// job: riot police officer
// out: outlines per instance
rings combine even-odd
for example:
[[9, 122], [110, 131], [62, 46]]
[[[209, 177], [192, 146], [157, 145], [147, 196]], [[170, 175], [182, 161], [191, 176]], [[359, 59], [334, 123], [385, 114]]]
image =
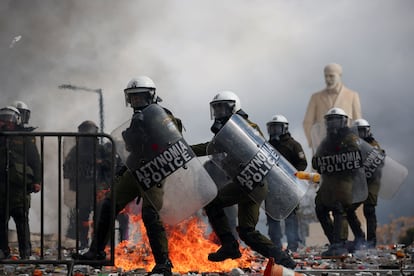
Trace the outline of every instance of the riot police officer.
[[[37, 127], [31, 126], [30, 127], [29, 122], [31, 115], [31, 110], [28, 105], [24, 102], [19, 100], [15, 100], [11, 105], [19, 110], [21, 118], [21, 121], [18, 127], [18, 130], [32, 132], [30, 131], [34, 131]], [[27, 229], [30, 229], [29, 221], [27, 219], [27, 226], [26, 224]], [[29, 241], [30, 247], [31, 249], [31, 244], [30, 237], [29, 235]]]
[[[289, 123], [285, 116], [281, 115], [274, 115], [271, 120], [267, 124], [267, 129], [269, 136], [269, 143], [294, 166], [299, 171], [304, 171], [307, 166], [306, 156], [305, 155], [302, 146], [291, 135], [288, 129]], [[296, 207], [285, 220], [285, 232], [288, 244], [287, 248], [293, 252], [297, 251], [300, 240], [299, 233], [299, 221], [296, 213], [297, 209]], [[271, 216], [267, 215], [268, 229], [268, 233], [270, 238], [278, 247], [282, 248], [281, 240], [282, 238], [282, 233], [280, 221], [272, 218]]]
[[16, 101], [14, 101], [11, 106], [13, 106], [19, 110], [21, 117], [21, 122], [19, 128], [26, 131], [32, 131], [36, 129], [36, 127], [30, 126], [29, 123], [30, 118], [31, 114], [31, 111], [27, 104], [25, 102], [18, 100]]
[[[9, 137], [2, 136], [0, 139], [0, 237], [0, 259], [7, 258], [10, 256], [10, 249], [8, 245], [8, 226], [9, 218], [12, 217], [15, 221], [18, 239], [19, 253], [21, 259], [28, 259], [31, 255], [30, 231], [28, 218], [30, 205], [30, 193], [36, 193], [40, 191], [41, 187], [41, 162], [34, 137], [9, 136]], [[15, 131], [20, 130], [21, 122], [20, 112], [14, 106], [8, 106], [0, 110], [0, 131]], [[8, 206], [5, 205], [8, 201]]]
[[[67, 237], [72, 238], [76, 238], [75, 226], [79, 224], [79, 240], [81, 249], [87, 248], [89, 244], [88, 240], [89, 226], [89, 216], [93, 209], [95, 189], [98, 191], [100, 183], [104, 181], [104, 172], [110, 171], [110, 162], [105, 152], [104, 146], [100, 144], [96, 137], [90, 137], [80, 136], [77, 144], [72, 147], [67, 156], [63, 165], [64, 178], [69, 180], [69, 187], [64, 190], [75, 192], [68, 195], [65, 194], [65, 198], [72, 195], [74, 197], [73, 201], [76, 201], [76, 192], [78, 196], [78, 203], [77, 210], [78, 224], [76, 224], [76, 213], [73, 209], [69, 213], [69, 226], [67, 230]], [[78, 132], [85, 134], [96, 134], [98, 131], [98, 127], [93, 121], [87, 120], [81, 123], [78, 127]]]
[[[363, 211], [366, 221], [367, 228], [366, 241], [365, 238], [365, 234], [361, 228], [361, 223], [355, 213], [355, 211], [362, 203], [355, 203], [347, 212], [347, 217], [349, 225], [355, 237], [354, 244], [354, 248], [357, 249], [365, 245], [370, 248], [374, 248], [376, 245], [376, 231], [377, 225], [376, 208], [380, 186], [381, 170], [377, 170], [369, 177], [367, 177], [368, 193], [368, 197], [363, 203]], [[385, 157], [385, 151], [380, 146], [377, 140], [372, 136], [371, 127], [368, 121], [364, 119], [358, 119], [353, 122], [353, 127], [357, 128], [359, 137], [368, 143], [374, 148], [380, 151]]]
[[[218, 237], [221, 243], [221, 247], [215, 252], [208, 254], [208, 260], [215, 262], [219, 262], [229, 259], [236, 259], [241, 257], [241, 253], [239, 249], [239, 244], [234, 236], [223, 208], [237, 204], [238, 208], [238, 222], [237, 231], [241, 240], [245, 242], [249, 247], [266, 257], [273, 257], [277, 263], [290, 268], [294, 268], [296, 264], [287, 253], [279, 248], [270, 240], [255, 229], [258, 222], [261, 203], [267, 195], [267, 184], [259, 185], [255, 188], [255, 192], [260, 199], [256, 201], [252, 199], [237, 180], [233, 179], [226, 185], [219, 190], [215, 199], [208, 204], [205, 208], [209, 221], [215, 233]], [[248, 115], [241, 108], [239, 97], [231, 91], [222, 91], [217, 94], [210, 103], [211, 117], [214, 118], [214, 122], [210, 129], [216, 136], [233, 114], [236, 114], [244, 120], [262, 136], [263, 135], [258, 126], [248, 119]], [[207, 155], [210, 141], [206, 143], [192, 145], [193, 151], [199, 156]]]
[[[130, 170], [125, 167], [118, 174], [114, 188], [114, 192], [116, 200], [116, 214], [118, 214], [126, 205], [137, 197], [142, 197], [143, 202], [142, 207], [142, 218], [144, 223], [156, 264], [149, 274], [155, 274], [172, 275], [172, 268], [173, 266], [169, 257], [168, 243], [165, 229], [160, 219], [159, 211], [163, 203], [163, 188], [161, 184], [153, 187], [145, 192], [145, 196], [143, 196], [144, 191], [141, 185], [138, 185], [135, 178]], [[130, 126], [122, 134], [128, 151], [133, 152], [136, 158], [142, 158], [143, 151], [148, 150], [143, 142], [143, 134], [138, 132], [142, 123], [140, 117], [141, 111], [151, 104], [158, 104], [161, 100], [156, 93], [156, 88], [154, 82], [148, 77], [144, 76], [140, 76], [131, 80], [124, 91], [126, 104], [131, 106], [134, 112]], [[107, 197], [103, 201], [100, 208], [100, 213], [97, 219], [97, 228], [94, 234], [92, 243], [88, 252], [82, 255], [76, 254], [72, 257], [80, 259], [105, 259], [105, 253], [104, 251], [110, 226], [111, 198]], [[164, 109], [169, 115], [177, 126], [181, 126], [181, 122], [178, 123], [178, 119], [174, 117], [170, 111]]]
[[[348, 253], [343, 235], [343, 228], [346, 221], [346, 210], [352, 207], [352, 204], [366, 198], [366, 182], [359, 145], [359, 137], [351, 131], [348, 125], [348, 116], [341, 108], [332, 108], [325, 114], [325, 119], [327, 135], [322, 141], [312, 159], [312, 166], [322, 175], [321, 184], [315, 199], [315, 210], [324, 232], [330, 243], [330, 248], [321, 254], [325, 256], [335, 256]], [[329, 216], [332, 211], [333, 219]]]

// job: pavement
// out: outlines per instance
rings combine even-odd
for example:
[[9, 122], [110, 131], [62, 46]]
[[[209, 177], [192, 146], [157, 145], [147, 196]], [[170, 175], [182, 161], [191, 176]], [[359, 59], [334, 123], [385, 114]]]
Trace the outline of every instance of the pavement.
[[[329, 276], [356, 275], [367, 276], [371, 275], [375, 276], [384, 275], [414, 275], [414, 247], [401, 245], [387, 245], [374, 248], [363, 248], [347, 255], [325, 258], [321, 257], [321, 252], [326, 251], [326, 246], [301, 247], [297, 252], [291, 254], [298, 264], [294, 270], [285, 269], [281, 270], [273, 269], [272, 276], [299, 275], [317, 276], [318, 275]], [[78, 265], [70, 266], [61, 264], [57, 265], [36, 263], [37, 261], [41, 262], [40, 258], [34, 254], [26, 265], [22, 259], [18, 264], [6, 263], [0, 264], [0, 275], [40, 276], [41, 275], [66, 275], [85, 276], [83, 275], [111, 276], [132, 275], [137, 276], [146, 275], [147, 273], [144, 268], [137, 267], [131, 270], [125, 271], [120, 268], [112, 267], [104, 267], [97, 269], [87, 265]], [[175, 276], [184, 275], [197, 275], [204, 276], [227, 275], [235, 276], [244, 275], [254, 276], [259, 275], [263, 275], [267, 264], [269, 261], [256, 253], [251, 260], [251, 266], [241, 268], [235, 267], [227, 271], [212, 272], [202, 271], [174, 272]], [[46, 258], [51, 259], [56, 252], [53, 248], [48, 248], [45, 253]], [[63, 250], [64, 258], [70, 260], [71, 250]], [[13, 248], [12, 253], [14, 260], [18, 260], [17, 248]]]

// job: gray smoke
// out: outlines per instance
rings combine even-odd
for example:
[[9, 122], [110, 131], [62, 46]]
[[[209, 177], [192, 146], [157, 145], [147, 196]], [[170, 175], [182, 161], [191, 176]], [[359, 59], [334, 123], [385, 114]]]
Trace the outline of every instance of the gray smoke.
[[[87, 119], [99, 122], [98, 97], [93, 93], [58, 89], [59, 85], [68, 84], [104, 90], [105, 131], [109, 132], [130, 118], [130, 110], [124, 106], [123, 90], [130, 79], [137, 75], [147, 75], [153, 78], [166, 107], [182, 118], [187, 131], [184, 135], [190, 144], [210, 140], [209, 102], [219, 90], [233, 90], [240, 96], [243, 108], [262, 129], [273, 114], [283, 114], [289, 119], [292, 134], [306, 147], [301, 124], [310, 95], [324, 87], [322, 69], [327, 63], [336, 62], [344, 67], [344, 84], [360, 93], [364, 117], [371, 122], [375, 136], [391, 157], [413, 170], [412, 125], [409, 120], [414, 117], [412, 89], [414, 85], [411, 70], [414, 59], [413, 21], [412, 16], [414, 5], [411, 1], [387, 1], [363, 2], [355, 0], [332, 3], [324, 0], [312, 1], [281, 1], [263, 2], [234, 0], [230, 1], [146, 1], [74, 0], [64, 1], [42, 0], [10, 0], [0, 2], [0, 102], [4, 106], [15, 100], [24, 100], [32, 109], [31, 124], [39, 127], [38, 131], [75, 131], [80, 122]], [[414, 209], [412, 178], [411, 174], [392, 201], [380, 201], [378, 209], [381, 223], [388, 222], [390, 217], [411, 216]]]

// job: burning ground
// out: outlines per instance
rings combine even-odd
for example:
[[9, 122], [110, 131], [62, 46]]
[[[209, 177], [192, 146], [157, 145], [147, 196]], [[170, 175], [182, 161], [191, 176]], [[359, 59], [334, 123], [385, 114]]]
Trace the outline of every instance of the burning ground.
[[[216, 263], [207, 260], [207, 255], [219, 248], [216, 237], [210, 232], [201, 213], [173, 227], [167, 227], [169, 237], [170, 257], [174, 265], [173, 271], [175, 275], [263, 275], [268, 260], [246, 247], [241, 246], [243, 256], [239, 259]], [[413, 275], [414, 271], [413, 257], [414, 251], [412, 246], [393, 245], [379, 246], [374, 249], [363, 249], [340, 259], [321, 259], [320, 254], [327, 246], [311, 247], [303, 247], [293, 254], [298, 265], [295, 271], [307, 275], [343, 275], [355, 275], [364, 271], [375, 273], [370, 275], [405, 275]], [[144, 275], [154, 267], [154, 262], [140, 215], [130, 215], [131, 229], [130, 239], [117, 244], [115, 251], [115, 266], [98, 269], [83, 265], [76, 265], [73, 269], [73, 275]], [[66, 275], [69, 269], [64, 266], [35, 265], [0, 265], [0, 275], [19, 275]], [[54, 247], [54, 240], [47, 243], [46, 255], [52, 256], [56, 253]], [[65, 257], [69, 258], [74, 249], [68, 247], [64, 252]], [[34, 259], [38, 256], [39, 248], [35, 248]], [[17, 244], [14, 244], [14, 253], [17, 253]]]

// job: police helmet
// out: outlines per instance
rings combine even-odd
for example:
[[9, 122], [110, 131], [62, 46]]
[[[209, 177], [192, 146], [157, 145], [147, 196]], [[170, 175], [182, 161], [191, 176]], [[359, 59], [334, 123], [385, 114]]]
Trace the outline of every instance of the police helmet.
[[328, 132], [337, 130], [348, 126], [348, 116], [343, 109], [335, 107], [329, 110], [324, 116]]
[[354, 127], [357, 127], [359, 136], [362, 138], [366, 138], [371, 136], [370, 125], [368, 121], [364, 119], [358, 119], [354, 121], [353, 124]]
[[136, 108], [143, 108], [153, 103], [156, 103], [162, 101], [156, 94], [156, 87], [152, 79], [146, 76], [139, 76], [129, 81], [126, 88], [124, 89], [125, 99], [126, 104], [128, 107], [128, 104], [135, 109]]
[[31, 111], [28, 106], [27, 104], [22, 101], [14, 101], [11, 105], [18, 109], [20, 113], [21, 119], [22, 124], [28, 124], [30, 119]]
[[21, 126], [21, 116], [19, 111], [16, 107], [12, 106], [7, 106], [5, 107], [0, 109], [0, 130], [15, 130], [20, 124]]
[[230, 91], [221, 91], [213, 97], [213, 99], [210, 103], [211, 120], [212, 119], [218, 119], [227, 118], [241, 109], [240, 99], [239, 98], [234, 92]]
[[270, 137], [279, 137], [279, 136], [287, 133], [288, 131], [288, 127], [289, 123], [286, 117], [282, 115], [274, 115], [270, 121], [266, 123], [267, 127], [268, 133]]
[[78, 127], [78, 131], [81, 133], [97, 133], [98, 131], [98, 127], [93, 121], [87, 120], [85, 121], [83, 121]]

